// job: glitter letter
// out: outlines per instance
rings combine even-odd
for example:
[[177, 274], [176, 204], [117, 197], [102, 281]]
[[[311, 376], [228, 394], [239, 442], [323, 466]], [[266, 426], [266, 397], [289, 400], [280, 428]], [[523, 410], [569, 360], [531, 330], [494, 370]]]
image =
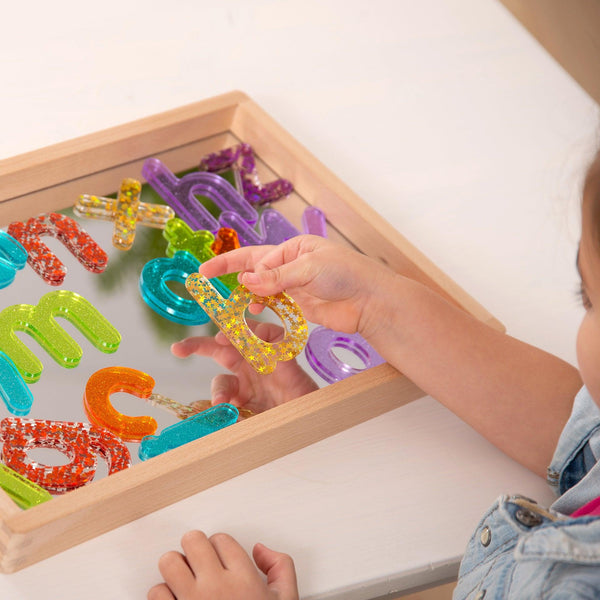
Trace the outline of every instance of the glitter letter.
[[[319, 376], [329, 383], [333, 383], [372, 367], [386, 362], [358, 333], [350, 334], [338, 332], [319, 326], [310, 333], [305, 350], [306, 357], [310, 365]], [[364, 369], [357, 369], [340, 360], [334, 353], [335, 347], [350, 351], [364, 363]]]
[[[298, 305], [285, 293], [264, 297], [253, 294], [241, 285], [233, 291], [228, 299], [224, 299], [215, 289], [207, 278], [197, 272], [189, 276], [186, 282], [186, 288], [225, 335], [257, 372], [267, 374], [274, 370], [278, 361], [291, 360], [302, 351], [308, 336], [307, 324]], [[274, 311], [283, 322], [285, 334], [281, 341], [270, 343], [259, 338], [252, 332], [245, 321], [244, 313], [249, 304], [262, 304]]]
[[119, 392], [125, 392], [140, 398], [149, 398], [155, 383], [152, 377], [145, 373], [131, 368], [123, 367], [108, 367], [95, 372], [87, 381], [84, 394], [84, 407], [90, 422], [99, 427], [104, 427], [121, 439], [128, 442], [138, 442], [145, 436], [153, 434], [157, 428], [157, 423], [155, 419], [149, 416], [131, 417], [117, 411], [110, 402], [110, 395]]
[[142, 439], [138, 454], [141, 460], [148, 460], [148, 459], [195, 440], [235, 423], [239, 415], [237, 408], [227, 403], [221, 403], [185, 420], [163, 429], [158, 436], [148, 436]]
[[[222, 213], [219, 218], [220, 223], [225, 227], [231, 228], [237, 231], [240, 242], [243, 246], [268, 244], [277, 245], [301, 233], [276, 209], [268, 208], [261, 213], [256, 230], [233, 212]], [[305, 233], [326, 236], [325, 218], [321, 210], [314, 207], [307, 207], [303, 214], [303, 224], [305, 228]]]
[[0, 397], [4, 402], [7, 408], [12, 414], [22, 416], [28, 414], [33, 403], [33, 396], [23, 378], [10, 358], [5, 353], [0, 351]]
[[215, 236], [215, 240], [211, 246], [211, 249], [215, 255], [222, 254], [241, 247], [237, 233], [234, 229], [223, 227], [221, 227]]
[[[211, 320], [195, 300], [181, 297], [170, 289], [167, 284], [168, 281], [177, 281], [184, 284], [189, 275], [197, 272], [201, 263], [187, 251], [176, 251], [172, 258], [157, 258], [146, 263], [140, 275], [139, 285], [142, 297], [149, 307], [163, 317], [172, 321], [186, 325], [201, 325], [207, 323]], [[220, 280], [216, 279], [212, 281], [221, 295], [225, 297], [229, 297], [230, 291]]]
[[8, 233], [20, 242], [28, 253], [27, 261], [34, 270], [39, 275], [50, 285], [62, 285], [66, 274], [66, 270], [63, 264], [40, 239], [41, 236], [49, 235], [59, 239], [87, 270], [98, 273], [103, 272], [109, 259], [104, 251], [79, 225], [75, 220], [67, 216], [56, 213], [47, 213], [29, 219], [26, 223], [20, 222], [13, 222], [8, 227]]
[[117, 199], [101, 197], [86, 194], [80, 196], [74, 207], [74, 213], [79, 216], [114, 221], [114, 229], [112, 241], [115, 247], [122, 250], [129, 250], [133, 245], [137, 223], [154, 228], [164, 228], [168, 220], [174, 217], [174, 211], [170, 206], [140, 202], [141, 186], [140, 182], [134, 179], [128, 178], [122, 181]]
[[10, 235], [3, 231], [0, 231], [0, 289], [5, 287], [13, 282], [17, 270], [23, 269], [27, 261], [27, 252], [20, 242]]
[[[215, 237], [210, 231], [204, 230], [193, 231], [183, 220], [177, 218], [173, 218], [166, 225], [163, 235], [168, 242], [166, 253], [168, 257], [174, 256], [175, 252], [185, 250], [194, 256], [200, 263], [204, 263], [216, 255], [212, 248], [215, 241]], [[238, 286], [237, 273], [231, 273], [217, 278], [230, 290], [234, 289]]]
[[212, 173], [204, 172], [192, 172], [179, 179], [159, 160], [154, 158], [149, 158], [144, 162], [142, 173], [148, 182], [189, 226], [197, 230], [205, 230], [215, 233], [219, 228], [218, 220], [196, 199], [195, 194], [207, 197], [223, 211], [234, 211], [239, 214], [241, 218], [250, 223], [255, 223], [258, 216], [255, 209], [223, 178]]
[[43, 367], [39, 360], [16, 335], [14, 331], [23, 331], [33, 337], [51, 357], [63, 367], [70, 368], [77, 366], [82, 356], [82, 349], [56, 321], [56, 317], [65, 318], [80, 330], [83, 335], [98, 349], [106, 354], [116, 352], [122, 338], [119, 333], [89, 301], [74, 292], [63, 290], [58, 290], [44, 295], [36, 306], [24, 304], [9, 306], [0, 312], [0, 349], [10, 357], [25, 380], [30, 384], [39, 380]]
[[293, 190], [293, 186], [288, 180], [280, 179], [261, 185], [258, 176], [253, 149], [249, 144], [240, 144], [205, 156], [200, 163], [200, 170], [221, 173], [233, 168], [237, 189], [250, 203], [260, 205], [280, 199], [290, 194]]
[[[108, 431], [88, 424], [45, 420], [14, 418], [4, 418], [0, 424], [0, 437], [4, 443], [2, 450], [2, 459], [5, 464], [39, 486], [53, 493], [62, 493], [89, 483], [95, 475], [96, 459], [95, 453], [99, 453], [107, 462], [109, 475], [129, 467], [131, 463], [131, 458], [127, 447]], [[49, 466], [31, 460], [27, 454], [28, 450], [37, 447], [55, 449], [66, 455], [70, 463], [58, 466]]]
[[43, 488], [32, 482], [7, 466], [0, 464], [0, 486], [20, 508], [26, 509], [52, 499], [51, 494]]

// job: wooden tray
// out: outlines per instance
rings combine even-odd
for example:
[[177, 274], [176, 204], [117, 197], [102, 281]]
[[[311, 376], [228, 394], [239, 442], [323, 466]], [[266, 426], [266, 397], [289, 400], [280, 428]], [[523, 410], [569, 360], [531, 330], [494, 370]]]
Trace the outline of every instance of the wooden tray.
[[[313, 203], [326, 213], [330, 235], [383, 262], [394, 270], [421, 281], [490, 326], [502, 330], [500, 323], [445, 275], [307, 151], [242, 92], [230, 93], [9, 159], [0, 162], [0, 225], [71, 205], [80, 193], [112, 194], [124, 177], [139, 177], [145, 158], [158, 157], [174, 172], [196, 167], [200, 156], [242, 142], [250, 143], [258, 156], [264, 181], [281, 176], [293, 182], [295, 193], [276, 207], [293, 222], [298, 223], [304, 207]], [[22, 512], [0, 488], [0, 570], [13, 572], [102, 533], [423, 396], [423, 392], [386, 363], [319, 390], [179, 448]]]

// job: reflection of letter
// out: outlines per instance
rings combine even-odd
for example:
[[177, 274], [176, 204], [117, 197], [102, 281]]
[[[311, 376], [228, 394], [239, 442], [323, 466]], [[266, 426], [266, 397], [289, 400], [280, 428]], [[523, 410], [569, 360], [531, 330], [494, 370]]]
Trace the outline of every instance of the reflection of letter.
[[114, 246], [123, 250], [127, 250], [131, 248], [134, 240], [137, 221], [137, 217], [140, 203], [141, 185], [139, 181], [132, 179], [125, 179], [121, 184], [118, 194], [114, 220], [114, 230], [112, 240]]
[[[381, 364], [386, 361], [358, 334], [349, 334], [338, 332], [319, 326], [310, 333], [305, 350], [307, 360], [316, 373], [329, 383], [334, 383], [371, 367]], [[364, 363], [364, 369], [357, 369], [340, 360], [334, 353], [335, 348], [344, 349], [350, 351]]]
[[[215, 289], [207, 278], [197, 273], [193, 273], [187, 279], [186, 288], [230, 341], [250, 364], [260, 373], [269, 373], [274, 370], [278, 361], [290, 360], [302, 351], [308, 335], [307, 324], [298, 305], [285, 293], [264, 297], [253, 294], [241, 285], [233, 291], [228, 299], [223, 298]], [[285, 329], [285, 335], [281, 341], [270, 343], [259, 338], [251, 331], [246, 323], [244, 315], [246, 308], [251, 304], [262, 304], [274, 311], [282, 321]]]
[[196, 230], [203, 229], [214, 233], [220, 228], [217, 221], [195, 196], [196, 194], [207, 197], [223, 211], [235, 211], [241, 218], [250, 223], [256, 222], [257, 214], [255, 210], [246, 199], [241, 196], [226, 180], [215, 174], [206, 172], [192, 172], [179, 179], [159, 160], [154, 158], [149, 158], [144, 162], [142, 173], [148, 182], [188, 225]]
[[16, 270], [24, 269], [27, 259], [27, 252], [23, 246], [14, 238], [3, 231], [0, 231], [0, 289], [9, 285], [15, 279]]
[[9, 411], [15, 415], [27, 415], [29, 412], [33, 403], [33, 396], [27, 385], [11, 359], [4, 353], [0, 351], [0, 397], [4, 402]]
[[211, 246], [212, 251], [217, 255], [222, 254], [241, 247], [237, 233], [233, 228], [221, 227], [215, 235], [215, 240]]
[[12, 469], [4, 465], [0, 464], [0, 486], [8, 495], [20, 508], [26, 509], [52, 499], [51, 494], [41, 487], [21, 475]]
[[200, 163], [200, 169], [215, 172], [222, 172], [233, 168], [237, 190], [253, 204], [263, 204], [275, 201], [288, 195], [294, 190], [291, 183], [283, 178], [261, 185], [255, 163], [253, 148], [247, 144], [240, 144], [205, 156]]
[[124, 441], [133, 442], [138, 442], [145, 436], [153, 434], [157, 428], [157, 421], [149, 416], [131, 417], [117, 411], [110, 402], [110, 395], [119, 392], [125, 392], [140, 398], [150, 398], [155, 381], [148, 374], [131, 368], [121, 367], [108, 367], [95, 372], [87, 381], [84, 394], [84, 407], [90, 422], [97, 426], [106, 428]]
[[138, 453], [141, 460], [147, 460], [162, 453], [205, 436], [218, 430], [233, 424], [237, 421], [239, 414], [237, 408], [230, 404], [222, 403], [162, 430], [158, 436], [148, 436], [142, 439]]
[[[157, 258], [150, 261], [144, 266], [140, 275], [139, 286], [143, 299], [156, 313], [169, 320], [186, 325], [201, 325], [211, 321], [206, 313], [193, 299], [181, 297], [168, 287], [167, 282], [174, 281], [184, 283], [189, 275], [198, 271], [200, 262], [187, 251], [176, 251], [172, 258]], [[216, 278], [213, 283], [223, 297], [228, 297], [230, 292], [228, 288]]]
[[[219, 218], [219, 222], [225, 227], [231, 228], [237, 231], [240, 242], [243, 246], [268, 244], [277, 245], [301, 233], [276, 209], [268, 208], [261, 213], [256, 229], [247, 223], [236, 214], [232, 212], [222, 213]], [[307, 207], [304, 212], [302, 219], [305, 233], [326, 237], [326, 228], [324, 215], [321, 210], [314, 207]]]
[[312, 206], [305, 209], [302, 216], [302, 224], [304, 233], [316, 235], [326, 238], [327, 237], [326, 218], [324, 213], [317, 207]]
[[[2, 457], [6, 465], [43, 488], [54, 493], [62, 493], [89, 483], [95, 475], [96, 461], [95, 453], [99, 453], [107, 462], [109, 475], [129, 467], [131, 463], [131, 458], [127, 447], [108, 431], [88, 424], [45, 420], [15, 418], [4, 418], [0, 424], [0, 436], [3, 440]], [[55, 449], [66, 455], [70, 461], [67, 465], [49, 466], [32, 461], [27, 454], [28, 450], [37, 447]]]
[[277, 210], [267, 208], [261, 214], [257, 227], [258, 232], [236, 214], [232, 212], [221, 214], [219, 221], [225, 227], [231, 228], [237, 231], [240, 242], [243, 246], [253, 245], [270, 244], [277, 245], [288, 239], [297, 236], [300, 232]]
[[79, 364], [82, 354], [81, 348], [73, 339], [56, 321], [56, 317], [64, 318], [73, 324], [96, 348], [105, 353], [115, 352], [119, 346], [121, 338], [119, 333], [92, 304], [75, 292], [61, 290], [45, 294], [36, 306], [24, 304], [9, 306], [0, 313], [0, 349], [10, 357], [25, 380], [29, 383], [39, 380], [43, 367], [39, 360], [16, 335], [14, 331], [23, 331], [32, 336], [62, 367], [71, 368]]
[[[216, 255], [212, 248], [215, 241], [215, 236], [210, 232], [206, 230], [202, 230], [194, 231], [182, 220], [178, 218], [172, 218], [166, 225], [163, 235], [168, 242], [166, 253], [168, 257], [173, 257], [176, 251], [186, 251], [193, 255], [200, 263], [204, 263]], [[230, 290], [234, 289], [238, 286], [237, 273], [230, 273], [217, 278]]]
[[172, 257], [176, 251], [186, 251], [193, 255], [201, 264], [216, 256], [211, 247], [214, 241], [214, 236], [210, 231], [204, 230], [193, 231], [182, 219], [176, 218], [172, 218], [166, 225], [162, 236], [168, 241], [166, 252], [167, 257]]
[[55, 237], [62, 242], [87, 270], [98, 273], [103, 272], [107, 265], [108, 257], [104, 251], [79, 225], [74, 219], [57, 213], [50, 213], [31, 218], [25, 223], [21, 222], [12, 222], [8, 228], [8, 233], [20, 242], [28, 253], [27, 263], [50, 285], [61, 285], [66, 274], [64, 265], [41, 240], [40, 236], [49, 235]]
[[153, 204], [140, 202], [141, 186], [140, 182], [134, 179], [127, 178], [122, 181], [117, 199], [107, 198], [84, 194], [79, 197], [73, 209], [76, 215], [84, 217], [114, 221], [113, 244], [117, 249], [128, 250], [133, 246], [137, 223], [154, 228], [163, 228], [168, 220], [174, 216], [174, 212], [171, 207], [160, 204]]

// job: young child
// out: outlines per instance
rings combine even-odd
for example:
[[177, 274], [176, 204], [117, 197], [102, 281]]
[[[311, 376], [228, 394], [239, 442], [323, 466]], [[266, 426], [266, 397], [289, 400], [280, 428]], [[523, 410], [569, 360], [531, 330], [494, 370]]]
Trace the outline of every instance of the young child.
[[[218, 256], [202, 265], [200, 270], [207, 278], [240, 270], [240, 282], [258, 295], [267, 296], [285, 290], [300, 306], [308, 320], [340, 332], [359, 332], [386, 360], [510, 456], [538, 474], [545, 475], [560, 496], [549, 510], [521, 496], [501, 496], [483, 518], [468, 545], [461, 566], [454, 599], [600, 598], [600, 338], [600, 152], [588, 171], [583, 191], [582, 230], [576, 265], [581, 277], [581, 296], [586, 312], [577, 337], [579, 372], [561, 359], [494, 330], [465, 313], [424, 286], [390, 270], [374, 260], [321, 238], [301, 235], [275, 247], [247, 247]], [[297, 600], [298, 595], [292, 559], [258, 544], [253, 549], [254, 564], [237, 542], [222, 533], [210, 538], [199, 532], [189, 532], [182, 540], [183, 555], [174, 551], [162, 556], [158, 566], [165, 582], [149, 591], [148, 600]], [[313, 390], [316, 384], [292, 361], [280, 364], [272, 375], [259, 377], [220, 333], [214, 338], [190, 338], [173, 345], [173, 354], [183, 357], [194, 353], [211, 357], [232, 372], [213, 380], [213, 402], [228, 401], [260, 411]], [[278, 327], [262, 323], [256, 333], [265, 339], [275, 339]]]

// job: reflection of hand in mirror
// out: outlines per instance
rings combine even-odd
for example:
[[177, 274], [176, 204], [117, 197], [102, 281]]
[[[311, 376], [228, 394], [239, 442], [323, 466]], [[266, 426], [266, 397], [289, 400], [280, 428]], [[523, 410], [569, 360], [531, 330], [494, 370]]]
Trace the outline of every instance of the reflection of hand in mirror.
[[[210, 357], [232, 373], [217, 375], [211, 382], [212, 403], [228, 402], [238, 407], [242, 407], [258, 413], [315, 390], [319, 387], [294, 359], [278, 363], [277, 367], [271, 374], [265, 375], [258, 374], [255, 370], [230, 343], [220, 331], [215, 337], [190, 337], [173, 344], [171, 348], [173, 354], [180, 358], [185, 358], [193, 354]], [[248, 324], [257, 336], [268, 342], [275, 342], [283, 337], [283, 328], [274, 324], [248, 320]]]

